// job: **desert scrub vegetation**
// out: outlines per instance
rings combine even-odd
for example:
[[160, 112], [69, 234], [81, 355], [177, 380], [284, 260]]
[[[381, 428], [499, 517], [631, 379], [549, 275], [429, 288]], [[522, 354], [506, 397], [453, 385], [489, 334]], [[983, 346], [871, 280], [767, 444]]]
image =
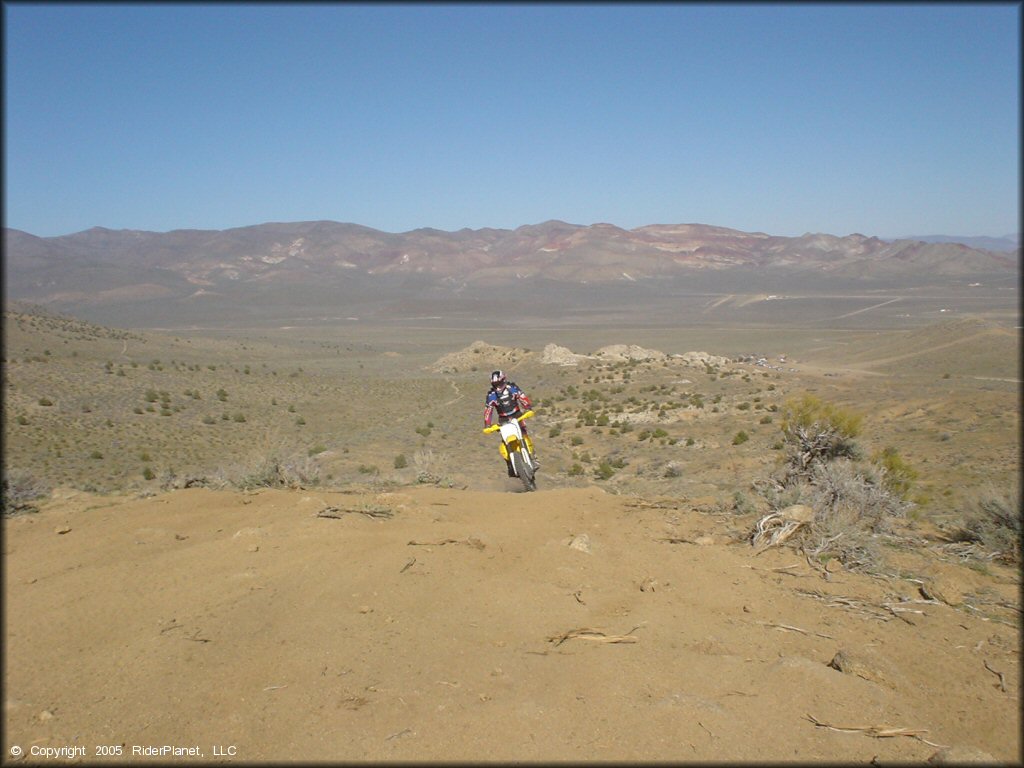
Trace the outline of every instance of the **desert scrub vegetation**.
[[[261, 488], [284, 488], [295, 489], [319, 486], [321, 482], [321, 468], [314, 457], [295, 452], [279, 454], [275, 452], [262, 456], [257, 455], [247, 460], [226, 468], [220, 468], [209, 474], [180, 475], [173, 469], [165, 469], [158, 478], [161, 489], [166, 490], [195, 487], [234, 488], [241, 490], [253, 490]], [[148, 465], [143, 471], [143, 477], [149, 481], [157, 476]]]
[[860, 458], [860, 450], [853, 439], [859, 435], [863, 417], [858, 414], [823, 401], [812, 395], [806, 394], [800, 398], [788, 400], [784, 406], [781, 427], [785, 442], [788, 447], [787, 466], [792, 475], [806, 478], [811, 472], [814, 464], [828, 461], [841, 457]]
[[293, 454], [285, 457], [271, 455], [255, 463], [234, 479], [232, 484], [243, 490], [265, 487], [270, 488], [299, 488], [320, 485], [320, 467], [313, 457]]
[[958, 534], [959, 540], [975, 543], [992, 553], [995, 558], [1014, 565], [1021, 564], [1021, 537], [1022, 531], [1021, 504], [1019, 489], [1013, 488], [1003, 492], [990, 487], [982, 491], [978, 497], [968, 505], [964, 521]]
[[[891, 533], [893, 520], [904, 517], [912, 505], [905, 501], [915, 474], [892, 447], [873, 453], [873, 461], [863, 461], [863, 452], [853, 439], [859, 434], [862, 417], [858, 414], [825, 402], [811, 395], [786, 402], [781, 428], [786, 452], [781, 469], [766, 481], [755, 481], [755, 487], [767, 501], [773, 512], [761, 518], [754, 540], [778, 542], [788, 539], [818, 562], [836, 558], [848, 569], [874, 571], [881, 563], [880, 537]], [[780, 512], [795, 505], [807, 506], [814, 512], [810, 519], [785, 521], [770, 538], [764, 536], [767, 522], [778, 523], [785, 518]]]

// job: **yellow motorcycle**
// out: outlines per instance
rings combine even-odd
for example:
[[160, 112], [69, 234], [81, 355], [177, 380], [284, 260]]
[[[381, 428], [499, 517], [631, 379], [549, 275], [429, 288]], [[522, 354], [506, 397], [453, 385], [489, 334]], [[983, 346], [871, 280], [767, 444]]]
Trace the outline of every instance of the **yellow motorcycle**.
[[537, 465], [532, 455], [533, 451], [532, 440], [523, 434], [520, 422], [525, 419], [535, 415], [533, 410], [529, 410], [515, 418], [483, 428], [484, 433], [499, 432], [502, 440], [499, 450], [503, 458], [510, 463], [514, 474], [520, 479], [527, 491], [535, 491], [537, 487], [535, 477]]

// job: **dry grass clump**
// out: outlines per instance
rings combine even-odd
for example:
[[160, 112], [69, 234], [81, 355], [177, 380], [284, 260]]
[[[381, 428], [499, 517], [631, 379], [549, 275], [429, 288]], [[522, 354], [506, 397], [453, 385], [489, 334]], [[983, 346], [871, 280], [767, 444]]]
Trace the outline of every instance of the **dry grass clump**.
[[447, 474], [448, 457], [443, 454], [438, 454], [430, 448], [423, 448], [416, 451], [413, 456], [413, 466], [416, 472], [416, 482], [422, 484], [436, 484], [452, 486], [452, 482]]
[[972, 503], [960, 532], [960, 539], [976, 543], [993, 553], [996, 558], [1011, 564], [1021, 563], [1021, 536], [1022, 532], [1021, 509], [1021, 502], [1018, 490], [1000, 491], [989, 487]]
[[2, 497], [0, 501], [3, 517], [9, 517], [39, 511], [32, 501], [49, 493], [49, 489], [46, 484], [27, 471], [15, 468], [8, 469], [4, 468], [2, 483]]

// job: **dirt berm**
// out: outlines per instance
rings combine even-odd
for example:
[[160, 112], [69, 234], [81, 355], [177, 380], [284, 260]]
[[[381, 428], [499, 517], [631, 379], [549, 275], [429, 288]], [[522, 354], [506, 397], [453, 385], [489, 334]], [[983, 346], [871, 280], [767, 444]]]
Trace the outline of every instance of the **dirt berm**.
[[190, 489], [144, 498], [63, 494], [34, 513], [5, 520], [5, 761], [18, 745], [25, 763], [53, 762], [30, 751], [79, 745], [94, 763], [96, 745], [161, 746], [197, 747], [202, 757], [169, 761], [672, 761], [923, 762], [938, 754], [1020, 761], [1019, 630], [1011, 623], [921, 597], [912, 581], [836, 571], [826, 578], [792, 550], [772, 548], [756, 556], [731, 517], [698, 511], [683, 499], [644, 500], [581, 488], [515, 494], [417, 487], [395, 493], [268, 490], [250, 493]]

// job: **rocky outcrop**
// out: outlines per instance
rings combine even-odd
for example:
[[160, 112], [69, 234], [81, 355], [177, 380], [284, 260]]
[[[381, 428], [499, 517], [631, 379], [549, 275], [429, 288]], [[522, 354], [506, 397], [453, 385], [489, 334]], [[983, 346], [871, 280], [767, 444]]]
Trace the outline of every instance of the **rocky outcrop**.
[[497, 346], [489, 344], [481, 340], [477, 340], [470, 345], [456, 352], [450, 353], [439, 358], [429, 369], [441, 373], [456, 373], [468, 371], [499, 368], [503, 369], [510, 368], [526, 359], [531, 353], [524, 349]]
[[574, 366], [579, 364], [580, 360], [590, 359], [590, 356], [573, 353], [569, 348], [550, 343], [545, 346], [541, 356], [541, 363], [548, 364], [566, 366]]

